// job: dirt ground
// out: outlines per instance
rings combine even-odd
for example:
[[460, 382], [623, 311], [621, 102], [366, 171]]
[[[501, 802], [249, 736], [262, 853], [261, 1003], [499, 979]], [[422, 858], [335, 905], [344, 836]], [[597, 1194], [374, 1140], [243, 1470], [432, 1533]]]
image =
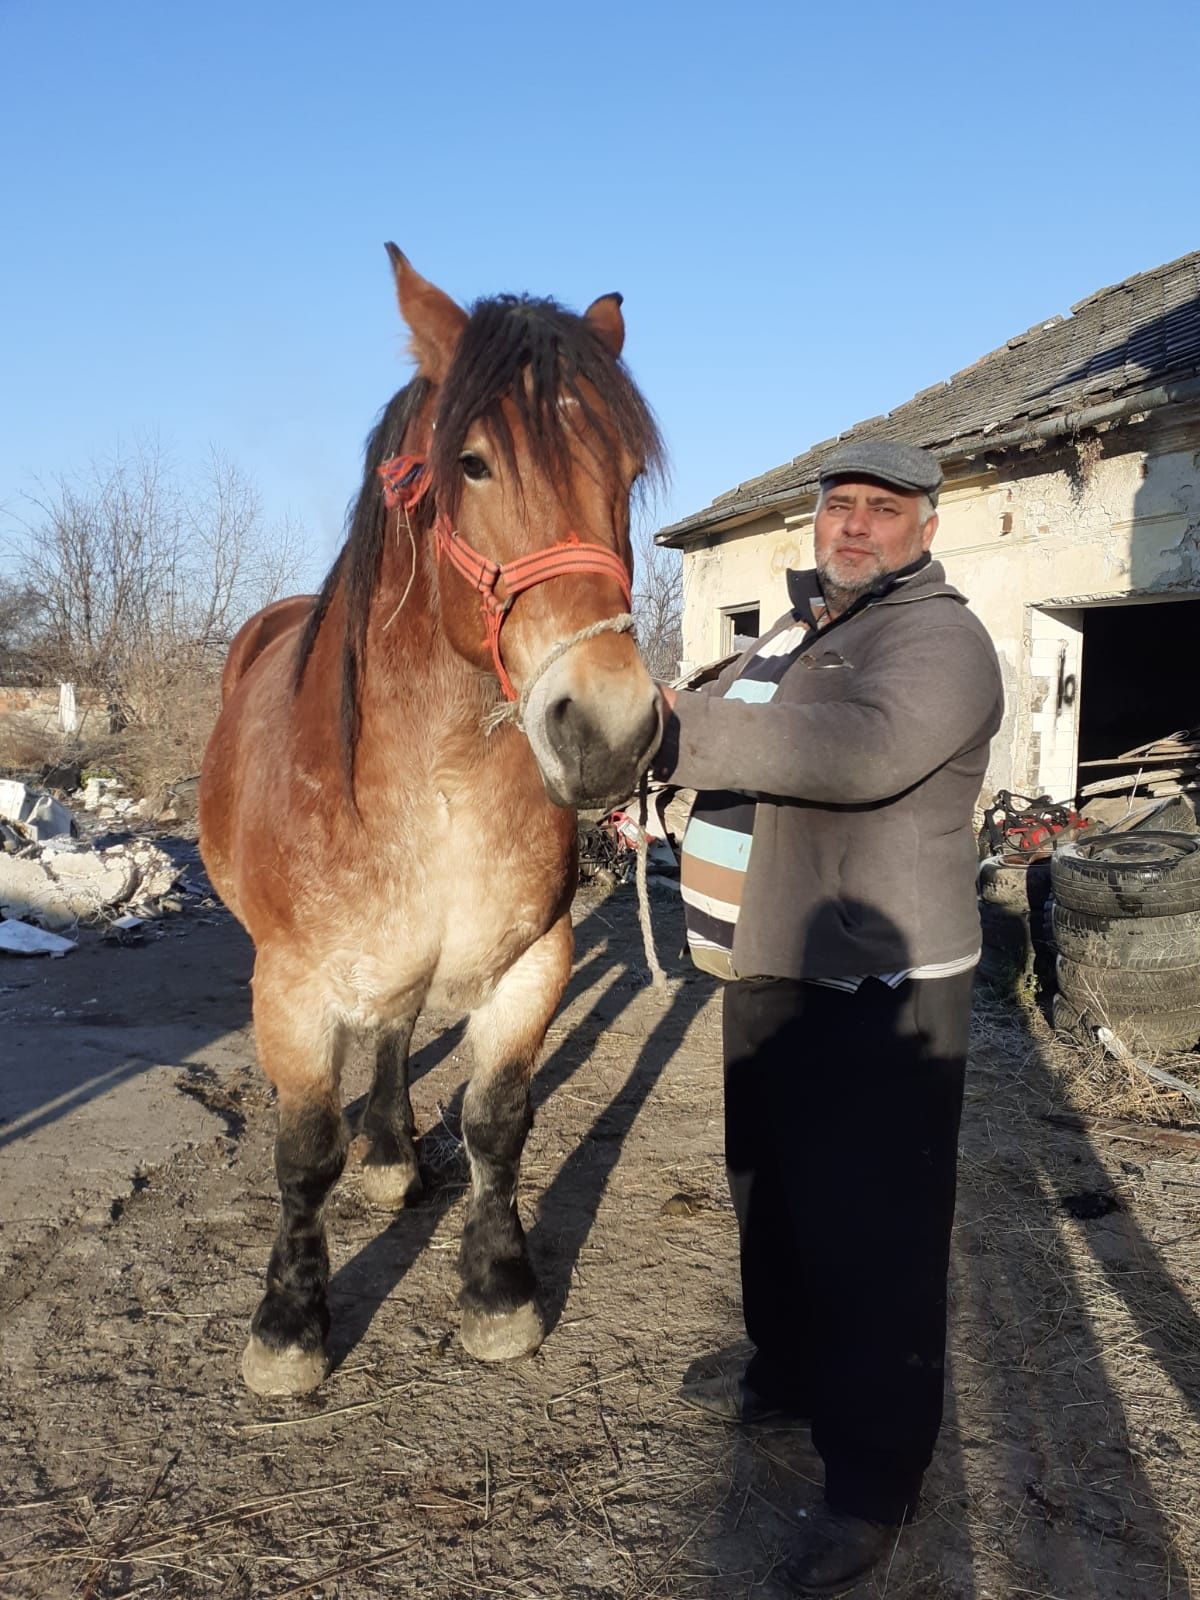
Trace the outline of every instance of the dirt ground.
[[[422, 1206], [390, 1220], [368, 1209], [351, 1166], [329, 1205], [335, 1371], [315, 1398], [261, 1401], [243, 1389], [237, 1365], [276, 1223], [272, 1103], [255, 1067], [248, 1021], [249, 946], [223, 914], [186, 914], [138, 949], [89, 941], [63, 962], [7, 961], [0, 970], [2, 1199], [0, 1249], [0, 1596], [110, 1600], [125, 1596], [465, 1600], [469, 1597], [777, 1597], [779, 1556], [819, 1493], [820, 1465], [802, 1428], [739, 1433], [709, 1422], [678, 1399], [679, 1381], [697, 1359], [740, 1339], [735, 1230], [722, 1170], [717, 996], [675, 959], [665, 998], [646, 987], [632, 888], [579, 899], [577, 970], [535, 1082], [536, 1119], [523, 1171], [522, 1210], [553, 1327], [537, 1357], [504, 1368], [475, 1365], [456, 1342], [455, 1258], [466, 1196], [457, 1120], [467, 1065], [459, 1028], [425, 1018], [416, 1041], [414, 1098], [429, 1192]], [[1067, 1116], [1045, 1033], [1014, 1008], [981, 1002], [963, 1133], [947, 1421], [921, 1515], [880, 1570], [849, 1594], [903, 1600], [1144, 1600], [1200, 1594], [1200, 1188], [1200, 1139]], [[679, 947], [678, 899], [660, 891], [653, 904], [663, 953]], [[362, 1064], [345, 1088], [350, 1102], [366, 1087]]]

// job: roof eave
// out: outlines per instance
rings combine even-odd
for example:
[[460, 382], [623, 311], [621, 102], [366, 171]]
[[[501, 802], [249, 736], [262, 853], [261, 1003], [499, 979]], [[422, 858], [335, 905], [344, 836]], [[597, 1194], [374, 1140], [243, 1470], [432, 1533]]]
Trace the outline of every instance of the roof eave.
[[[939, 444], [926, 445], [942, 464], [947, 484], [977, 471], [976, 461], [981, 454], [999, 454], [1011, 449], [1039, 448], [1085, 430], [1129, 422], [1138, 413], [1156, 412], [1200, 400], [1200, 373], [1070, 412], [1062, 412], [1035, 420], [1029, 419], [1000, 433], [964, 435]], [[816, 479], [790, 485], [765, 496], [731, 504], [727, 509], [709, 508], [712, 514], [698, 513], [656, 533], [654, 542], [665, 547], [683, 548], [713, 535], [726, 533], [783, 505], [794, 504], [816, 495]], [[968, 470], [954, 472], [959, 465]]]

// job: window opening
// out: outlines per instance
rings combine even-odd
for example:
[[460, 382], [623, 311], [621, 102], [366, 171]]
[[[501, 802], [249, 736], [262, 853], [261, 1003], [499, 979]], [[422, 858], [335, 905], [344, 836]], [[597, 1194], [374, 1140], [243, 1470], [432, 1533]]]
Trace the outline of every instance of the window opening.
[[739, 652], [749, 647], [760, 634], [760, 611], [758, 606], [728, 609], [723, 615], [723, 654], [735, 651]]

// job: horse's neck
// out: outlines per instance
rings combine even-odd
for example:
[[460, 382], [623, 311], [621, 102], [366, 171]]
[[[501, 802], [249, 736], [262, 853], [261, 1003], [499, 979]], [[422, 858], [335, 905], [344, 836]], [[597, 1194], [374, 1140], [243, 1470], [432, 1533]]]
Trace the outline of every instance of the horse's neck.
[[490, 683], [452, 648], [440, 623], [435, 547], [432, 532], [411, 530], [402, 513], [390, 515], [369, 625], [363, 691], [363, 719], [394, 723], [397, 717], [419, 716], [427, 727], [454, 734], [458, 739], [483, 738], [483, 719], [495, 695]]

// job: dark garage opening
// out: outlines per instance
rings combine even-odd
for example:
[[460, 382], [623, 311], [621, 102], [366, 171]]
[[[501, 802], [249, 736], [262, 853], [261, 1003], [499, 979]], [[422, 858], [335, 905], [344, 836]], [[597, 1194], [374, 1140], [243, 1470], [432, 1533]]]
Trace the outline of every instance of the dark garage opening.
[[1080, 762], [1111, 758], [1179, 730], [1200, 728], [1200, 600], [1194, 599], [1093, 607], [1082, 610], [1083, 643], [1078, 732]]

